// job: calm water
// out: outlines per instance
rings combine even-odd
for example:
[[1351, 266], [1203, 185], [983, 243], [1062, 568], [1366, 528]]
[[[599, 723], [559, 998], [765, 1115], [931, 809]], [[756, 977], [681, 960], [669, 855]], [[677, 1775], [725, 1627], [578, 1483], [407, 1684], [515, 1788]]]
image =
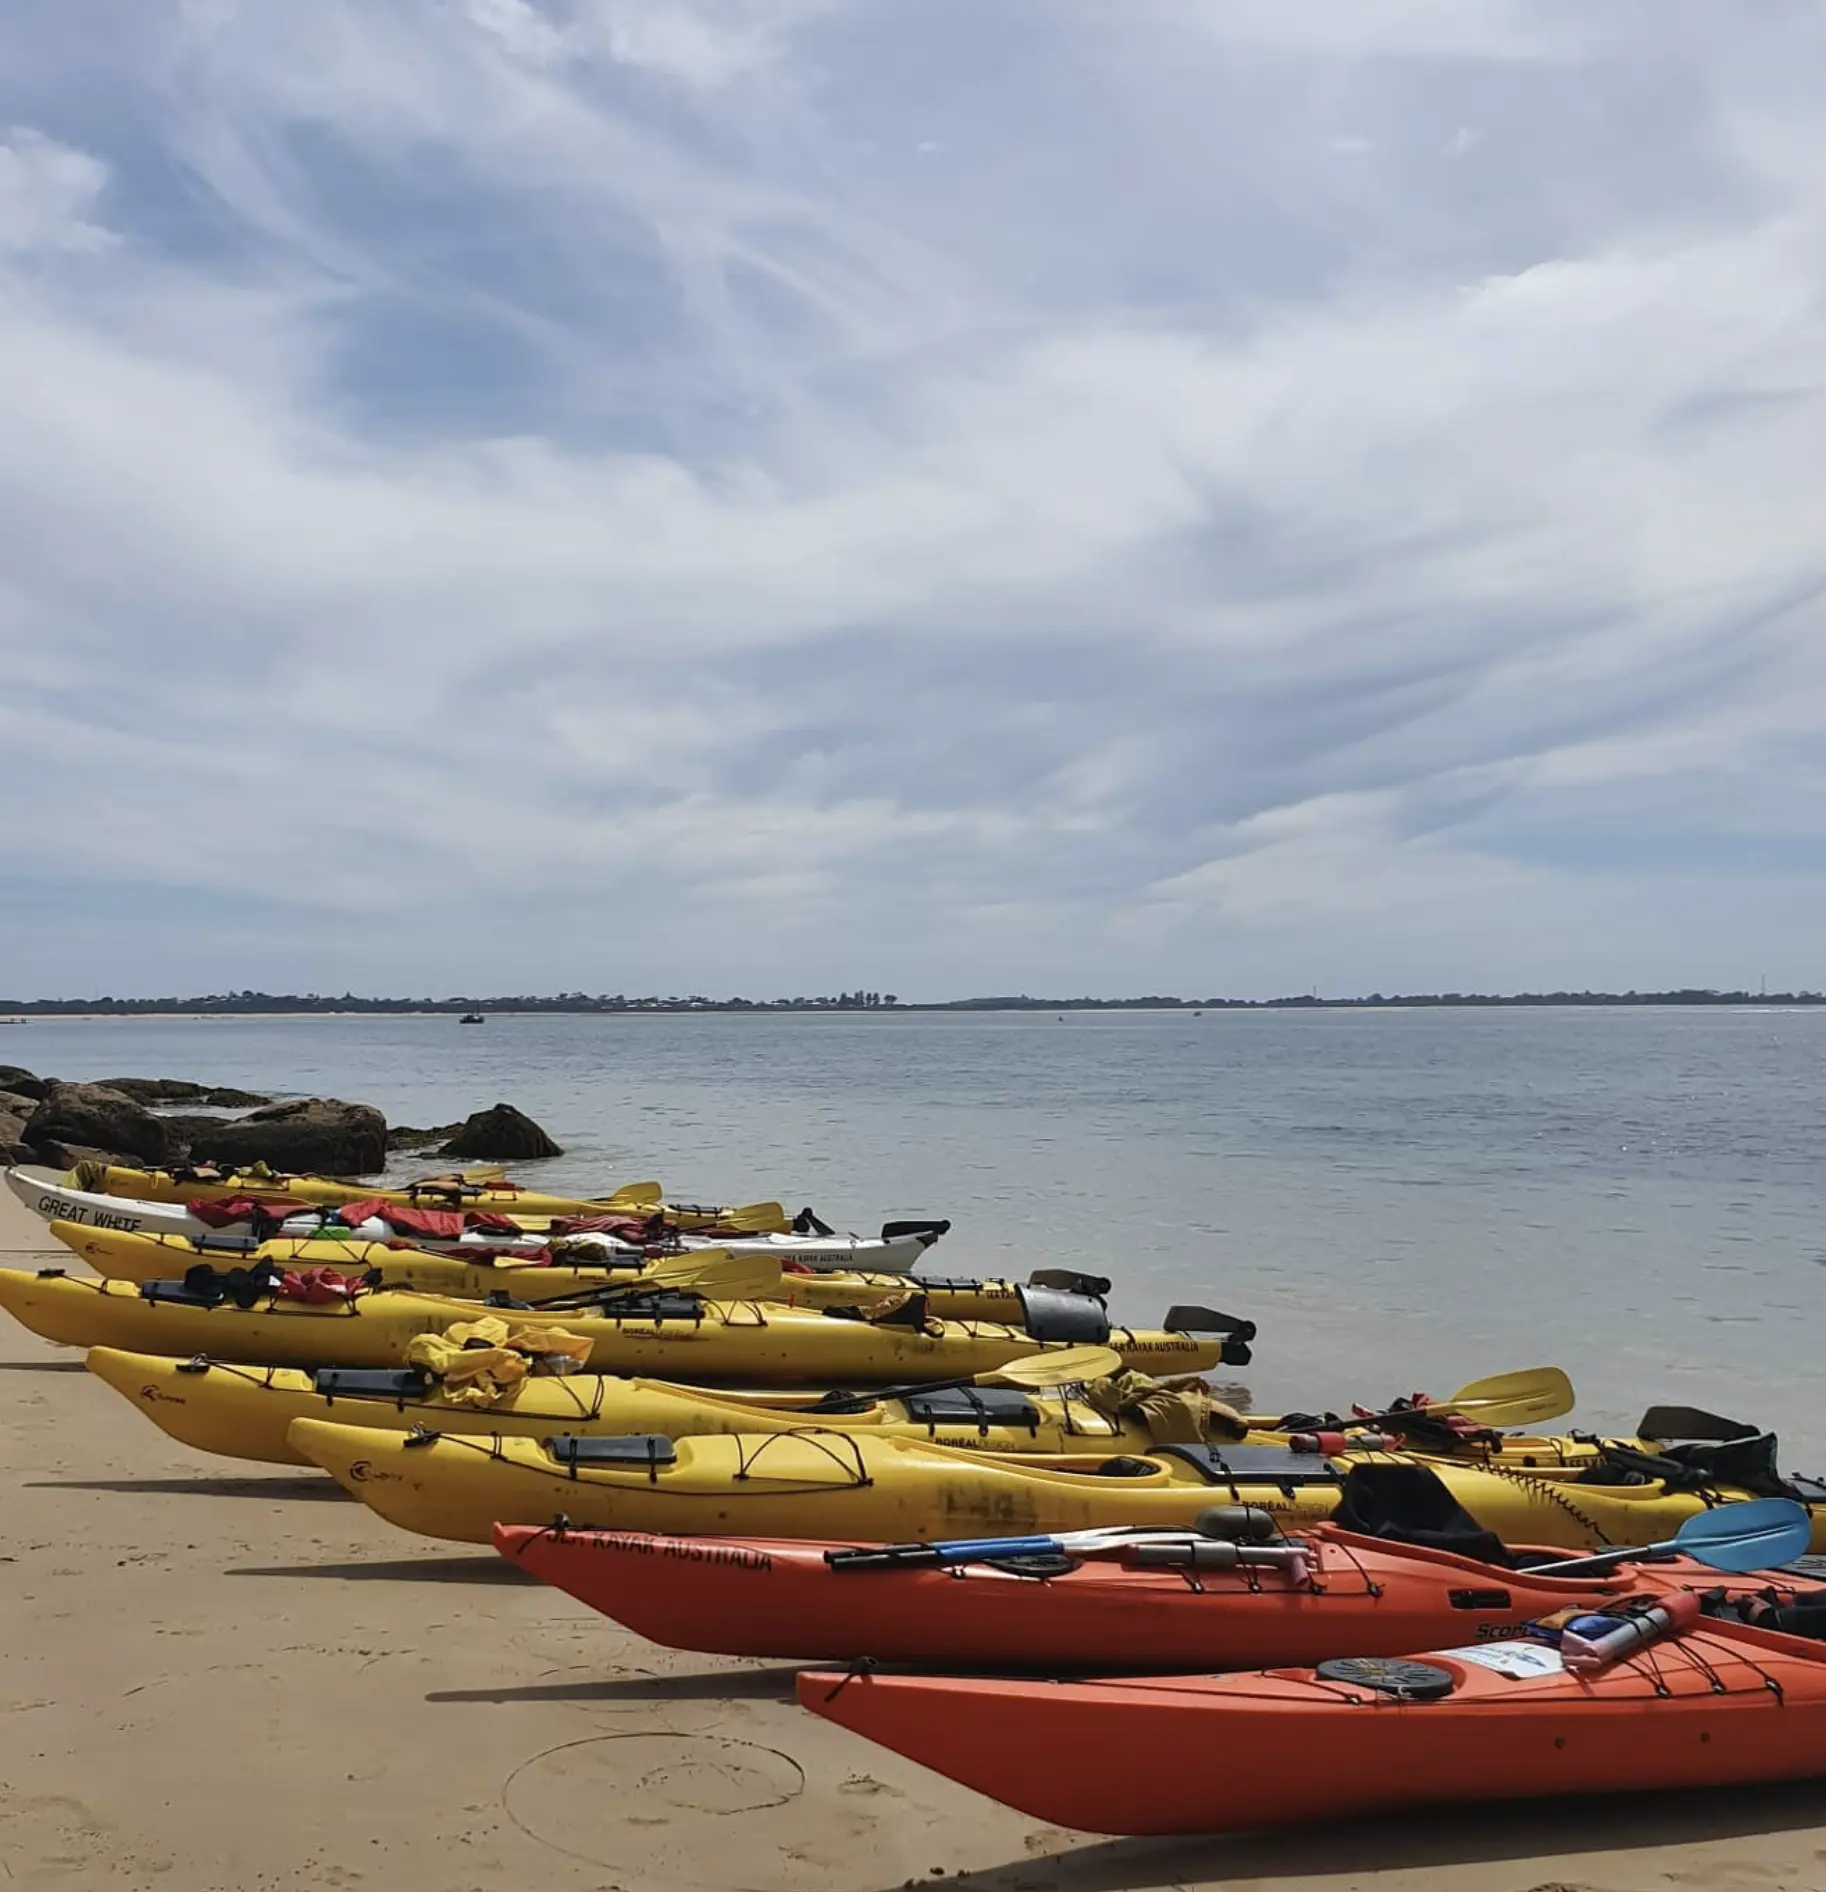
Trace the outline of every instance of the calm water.
[[1117, 1277], [1119, 1311], [1142, 1322], [1173, 1300], [1198, 1300], [1255, 1318], [1263, 1329], [1249, 1383], [1262, 1405], [1319, 1404], [1450, 1387], [1506, 1367], [1561, 1363], [1581, 1390], [1580, 1423], [1622, 1428], [1651, 1400], [1679, 1399], [1778, 1427], [1798, 1469], [1826, 1466], [1826, 1416], [1816, 1380], [1826, 1256], [1820, 1157], [1826, 1130], [1826, 1010], [1560, 1012], [564, 1018], [495, 1017], [478, 1030], [444, 1017], [259, 1021], [36, 1022], [0, 1031], [0, 1058], [60, 1076], [165, 1075], [373, 1102], [395, 1122], [442, 1123], [501, 1098], [526, 1108], [567, 1147], [566, 1157], [522, 1171], [545, 1187], [587, 1189], [655, 1176], [677, 1195], [736, 1201], [775, 1195], [858, 1229], [907, 1213], [954, 1217], [934, 1271], [964, 1273], [1074, 1262]]

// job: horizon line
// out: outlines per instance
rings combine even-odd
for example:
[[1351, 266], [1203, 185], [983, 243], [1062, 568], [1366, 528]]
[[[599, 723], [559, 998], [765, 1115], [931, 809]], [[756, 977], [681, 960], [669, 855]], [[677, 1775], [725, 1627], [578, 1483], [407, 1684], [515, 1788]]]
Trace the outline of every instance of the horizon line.
[[582, 993], [428, 997], [365, 997], [352, 994], [276, 994], [250, 990], [187, 997], [0, 999], [0, 1016], [21, 1022], [32, 1017], [299, 1014], [437, 1015], [451, 1013], [632, 1015], [714, 1013], [1179, 1010], [1237, 1010], [1749, 1005], [1764, 1004], [1813, 1005], [1826, 1003], [1826, 995], [1814, 990], [1778, 991], [1684, 987], [1645, 991], [1557, 990], [1513, 993], [1445, 992], [1321, 997], [1315, 992], [1261, 999], [1153, 994], [1113, 998], [998, 995], [941, 1000], [906, 1000], [873, 991], [754, 1000], [743, 997], [590, 995]]

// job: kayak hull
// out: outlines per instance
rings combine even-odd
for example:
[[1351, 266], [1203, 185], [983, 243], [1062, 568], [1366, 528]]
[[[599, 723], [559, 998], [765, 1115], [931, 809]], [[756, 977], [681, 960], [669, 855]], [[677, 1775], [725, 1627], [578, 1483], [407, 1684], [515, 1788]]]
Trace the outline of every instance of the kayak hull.
[[[452, 1191], [427, 1187], [390, 1189], [307, 1174], [276, 1173], [257, 1175], [232, 1172], [213, 1182], [160, 1170], [110, 1164], [103, 1177], [104, 1193], [144, 1202], [226, 1201], [239, 1197], [301, 1201], [334, 1207], [377, 1198], [401, 1204], [433, 1207], [452, 1206]], [[609, 1198], [581, 1199], [528, 1190], [509, 1183], [486, 1183], [464, 1188], [454, 1204], [468, 1210], [537, 1217], [599, 1215], [621, 1209], [660, 1207], [663, 1192], [657, 1183], [633, 1183]], [[679, 1208], [680, 1226], [713, 1222], [720, 1210]], [[784, 1231], [787, 1221], [782, 1211], [775, 1224]]]
[[[1581, 1578], [1530, 1577], [1449, 1553], [1396, 1545], [1319, 1525], [1306, 1534], [1311, 1580], [1294, 1584], [1275, 1571], [1200, 1572], [1195, 1585], [1177, 1570], [1130, 1568], [1114, 1557], [1087, 1558], [1067, 1573], [1037, 1579], [981, 1562], [947, 1568], [834, 1569], [825, 1558], [834, 1545], [776, 1540], [723, 1540], [713, 1546], [695, 1538], [496, 1525], [492, 1541], [504, 1557], [652, 1641], [676, 1648], [740, 1657], [908, 1662], [957, 1666], [1127, 1673], [1309, 1664], [1339, 1654], [1392, 1656], [1443, 1642], [1515, 1635], [1530, 1618], [1633, 1594], [1642, 1587], [1633, 1573]], [[1656, 1568], [1657, 1581], [1678, 1588], [1761, 1587], [1768, 1579], [1731, 1578], [1681, 1558]]]
[[[919, 1330], [840, 1318], [808, 1308], [740, 1302], [697, 1304], [695, 1312], [662, 1318], [526, 1310], [512, 1316], [520, 1326], [558, 1325], [593, 1342], [587, 1366], [596, 1372], [645, 1373], [692, 1383], [727, 1381], [784, 1386], [922, 1383], [968, 1377], [1069, 1343], [1040, 1343], [1016, 1327], [996, 1322], [940, 1322]], [[476, 1303], [388, 1289], [331, 1308], [271, 1297], [250, 1308], [147, 1298], [131, 1283], [0, 1268], [0, 1305], [42, 1337], [66, 1344], [182, 1358], [201, 1354], [229, 1362], [303, 1366], [404, 1366], [411, 1339], [478, 1316]], [[1129, 1363], [1149, 1371], [1198, 1372], [1219, 1362], [1224, 1344], [1194, 1336], [1116, 1328], [1107, 1343]]]
[[[1145, 1473], [1107, 1476], [1108, 1452], [1071, 1459], [985, 1455], [899, 1438], [874, 1438], [806, 1426], [781, 1434], [679, 1438], [668, 1462], [620, 1467], [557, 1464], [544, 1443], [522, 1438], [445, 1436], [415, 1439], [303, 1418], [290, 1427], [288, 1441], [393, 1522], [427, 1535], [486, 1544], [496, 1523], [546, 1525], [561, 1515], [574, 1527], [673, 1535], [763, 1537], [863, 1543], [1029, 1535], [1110, 1525], [1185, 1528], [1211, 1505], [1250, 1504], [1269, 1511], [1286, 1531], [1322, 1523], [1339, 1500], [1341, 1480], [1284, 1484], [1263, 1478], [1212, 1479], [1168, 1454], [1149, 1457]], [[1482, 1468], [1430, 1460], [1430, 1467], [1474, 1520], [1508, 1542], [1580, 1548], [1665, 1541], [1688, 1518], [1710, 1507], [1706, 1498], [1649, 1487], [1579, 1487], [1578, 1518], [1556, 1505], [1529, 1503], [1528, 1491], [1550, 1481], [1536, 1476], [1521, 1484]], [[1813, 1509], [1816, 1546], [1826, 1540], [1826, 1504]], [[1749, 1495], [1726, 1490], [1709, 1494], [1713, 1500]]]
[[[803, 1672], [798, 1699], [813, 1712], [1035, 1818], [1077, 1830], [1124, 1835], [1192, 1834], [1327, 1819], [1417, 1805], [1740, 1784], [1826, 1775], [1826, 1647], [1786, 1636], [1710, 1622], [1584, 1681], [1561, 1671], [1515, 1680], [1449, 1650], [1416, 1657], [1452, 1674], [1452, 1694], [1439, 1701], [1408, 1701], [1317, 1678], [1304, 1667], [1222, 1676], [1054, 1682]], [[1095, 1752], [1094, 1771], [1059, 1767], [1059, 1755]]]
[[[350, 1274], [375, 1273], [382, 1285], [460, 1299], [482, 1299], [499, 1292], [534, 1305], [602, 1287], [624, 1287], [638, 1278], [645, 1259], [640, 1249], [625, 1249], [626, 1267], [543, 1259], [549, 1251], [540, 1245], [518, 1259], [478, 1243], [398, 1245], [387, 1241], [278, 1235], [260, 1243], [224, 1241], [219, 1231], [204, 1239], [177, 1230], [123, 1230], [59, 1220], [50, 1222], [51, 1233], [90, 1267], [107, 1279], [140, 1282], [176, 1279], [201, 1261], [222, 1269], [270, 1261], [289, 1269], [334, 1268]], [[821, 1271], [784, 1274], [764, 1298], [782, 1305], [813, 1307], [878, 1306], [915, 1289], [927, 1293], [928, 1311], [938, 1319], [996, 1320], [1023, 1325], [1024, 1309], [1017, 1284], [1006, 1281], [926, 1283], [902, 1273]], [[768, 1239], [684, 1237], [685, 1252], [773, 1258], [786, 1250]]]
[[819, 1395], [748, 1388], [734, 1394], [651, 1379], [581, 1375], [527, 1378], [487, 1408], [457, 1404], [436, 1387], [415, 1395], [318, 1393], [310, 1372], [296, 1369], [182, 1359], [97, 1347], [88, 1352], [87, 1367], [169, 1435], [193, 1449], [268, 1463], [309, 1464], [287, 1437], [293, 1419], [312, 1418], [403, 1433], [422, 1427], [457, 1433], [542, 1439], [568, 1433], [614, 1436], [653, 1433], [669, 1437], [797, 1431], [812, 1423], [838, 1431], [917, 1438], [970, 1450], [1053, 1452], [1078, 1448], [1147, 1450], [1147, 1434], [1140, 1427], [1115, 1425], [1081, 1399], [1061, 1393], [1029, 1396], [1041, 1422], [1035, 1428], [927, 1423], [910, 1418], [903, 1401], [883, 1401], [860, 1413], [813, 1418], [807, 1411]]
[[[218, 1226], [192, 1213], [185, 1202], [146, 1200], [76, 1189], [48, 1170], [26, 1166], [7, 1171], [8, 1186], [22, 1203], [44, 1219], [88, 1230], [171, 1237], [203, 1242], [221, 1253], [252, 1245], [251, 1223]], [[908, 1274], [940, 1236], [929, 1229], [920, 1233], [884, 1237], [799, 1235], [788, 1231], [721, 1238], [678, 1233], [677, 1246], [765, 1256], [819, 1272], [860, 1271], [899, 1276]], [[549, 1217], [531, 1217], [519, 1236], [471, 1229], [450, 1240], [414, 1234], [410, 1239], [415, 1252], [476, 1258], [501, 1253], [541, 1256], [550, 1246]], [[320, 1238], [301, 1216], [278, 1231], [286, 1241], [327, 1240], [345, 1248], [352, 1244], [348, 1231]], [[606, 1237], [570, 1238], [579, 1248], [592, 1239], [610, 1256], [621, 1254], [638, 1260], [640, 1248]], [[392, 1233], [380, 1225], [354, 1232], [379, 1245]], [[153, 1278], [102, 1268], [120, 1278]], [[332, 1213], [335, 1205], [325, 1203], [322, 1212]]]

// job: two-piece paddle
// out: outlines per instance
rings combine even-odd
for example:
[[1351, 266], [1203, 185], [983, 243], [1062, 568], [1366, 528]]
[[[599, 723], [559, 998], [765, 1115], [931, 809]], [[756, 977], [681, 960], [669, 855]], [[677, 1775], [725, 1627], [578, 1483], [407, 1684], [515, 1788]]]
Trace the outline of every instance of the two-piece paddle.
[[1001, 1367], [975, 1375], [859, 1391], [833, 1389], [804, 1409], [808, 1413], [833, 1412], [974, 1385], [1041, 1390], [1106, 1378], [1122, 1370], [1123, 1358], [1110, 1347], [1084, 1345], [1019, 1357]]
[[[582, 1312], [666, 1290], [689, 1292], [705, 1300], [727, 1302], [766, 1299], [780, 1291], [781, 1265], [775, 1256], [733, 1255], [722, 1249], [707, 1249], [657, 1258], [624, 1280], [606, 1281], [531, 1303], [529, 1312]], [[507, 1270], [508, 1281], [521, 1270]]]
[[1689, 1518], [1672, 1538], [1646, 1546], [1611, 1550], [1585, 1557], [1533, 1566], [1522, 1574], [1564, 1576], [1594, 1574], [1628, 1562], [1671, 1554], [1688, 1556], [1723, 1572], [1738, 1574], [1785, 1564], [1810, 1550], [1813, 1521], [1805, 1507], [1788, 1499], [1766, 1498], [1725, 1505]]
[[827, 1552], [825, 1562], [835, 1570], [860, 1570], [895, 1567], [936, 1567], [987, 1560], [1054, 1555], [1087, 1557], [1124, 1551], [1141, 1546], [1189, 1548], [1221, 1541], [1236, 1544], [1266, 1564], [1285, 1563], [1296, 1555], [1305, 1557], [1304, 1547], [1267, 1546], [1263, 1540], [1278, 1533], [1272, 1514], [1252, 1506], [1217, 1506], [1202, 1514], [1193, 1527], [1166, 1528], [1131, 1525], [1115, 1525], [1033, 1536], [940, 1541]]
[[[1490, 1376], [1467, 1384], [1448, 1397], [1422, 1406], [1399, 1408], [1342, 1419], [1337, 1427], [1311, 1428], [1316, 1431], [1382, 1430], [1386, 1431], [1423, 1430], [1429, 1424], [1457, 1417], [1483, 1428], [1530, 1426], [1563, 1416], [1574, 1408], [1575, 1395], [1568, 1376], [1558, 1367], [1539, 1367]], [[1281, 1420], [1252, 1416], [1250, 1426], [1264, 1430], [1284, 1430]]]

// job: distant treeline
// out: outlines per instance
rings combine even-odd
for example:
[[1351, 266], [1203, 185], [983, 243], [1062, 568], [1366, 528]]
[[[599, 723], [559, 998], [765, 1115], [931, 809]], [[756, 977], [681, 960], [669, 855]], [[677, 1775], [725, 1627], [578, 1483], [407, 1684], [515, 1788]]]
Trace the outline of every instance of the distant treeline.
[[1758, 1004], [1807, 1005], [1826, 1003], [1826, 995], [1814, 991], [1778, 992], [1684, 988], [1660, 991], [1600, 992], [1381, 994], [1349, 998], [1323, 998], [1310, 994], [1261, 1000], [1150, 995], [1112, 999], [1004, 995], [935, 1002], [902, 1002], [895, 994], [861, 990], [824, 996], [768, 999], [564, 994], [428, 998], [365, 998], [354, 995], [280, 994], [250, 991], [187, 997], [0, 1000], [0, 1015], [310, 1014], [623, 1013], [937, 1011], [1033, 1011], [1322, 1009], [1441, 1007], [1704, 1006]]

